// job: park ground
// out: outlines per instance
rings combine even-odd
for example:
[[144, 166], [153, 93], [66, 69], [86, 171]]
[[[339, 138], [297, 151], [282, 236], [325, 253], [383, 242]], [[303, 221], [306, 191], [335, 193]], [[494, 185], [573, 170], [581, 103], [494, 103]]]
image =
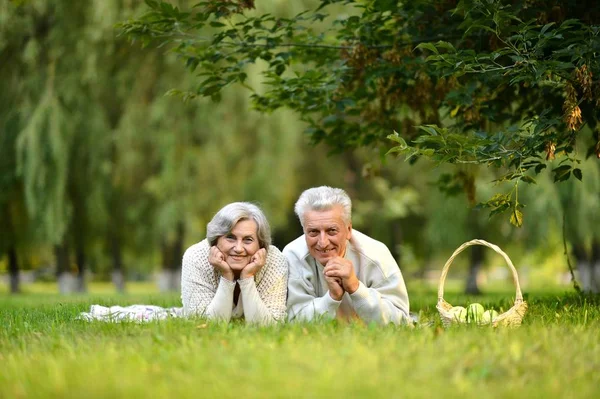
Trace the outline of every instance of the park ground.
[[[0, 294], [0, 398], [50, 398], [145, 397], [149, 398], [258, 397], [481, 397], [490, 398], [533, 397], [594, 398], [600, 396], [600, 298], [553, 290], [524, 292], [530, 308], [521, 327], [514, 329], [466, 326], [443, 329], [435, 309], [437, 294], [433, 287], [412, 287], [411, 310], [419, 314], [419, 324], [413, 328], [405, 326], [381, 326], [328, 322], [309, 324], [287, 324], [263, 328], [236, 323], [227, 325], [196, 319], [174, 319], [144, 323], [119, 323], [87, 322], [77, 319], [78, 313], [88, 310], [91, 304], [116, 305], [143, 303], [164, 306], [179, 306], [178, 294], [157, 294], [147, 285], [132, 285], [127, 295], [111, 294], [108, 285], [91, 285], [89, 294], [64, 296], [44, 292], [43, 285], [20, 295]], [[514, 299], [514, 292], [497, 291], [472, 299], [456, 292], [445, 293], [445, 299], [455, 305], [476, 302], [505, 311]]]

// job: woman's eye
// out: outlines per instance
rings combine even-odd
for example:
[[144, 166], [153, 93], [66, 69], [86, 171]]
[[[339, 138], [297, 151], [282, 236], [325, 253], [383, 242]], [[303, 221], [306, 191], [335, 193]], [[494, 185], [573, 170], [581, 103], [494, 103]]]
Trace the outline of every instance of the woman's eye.
[[254, 240], [251, 238], [246, 238], [244, 241], [247, 243], [252, 243]]

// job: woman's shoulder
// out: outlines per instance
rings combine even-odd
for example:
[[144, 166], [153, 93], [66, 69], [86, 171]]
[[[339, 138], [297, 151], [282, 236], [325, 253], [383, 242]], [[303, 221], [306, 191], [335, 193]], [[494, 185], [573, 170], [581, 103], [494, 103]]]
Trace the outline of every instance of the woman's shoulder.
[[197, 259], [201, 259], [205, 258], [208, 259], [209, 250], [210, 248], [207, 240], [205, 239], [189, 247], [185, 252], [183, 258], [191, 260]]
[[266, 258], [267, 263], [274, 265], [283, 266], [287, 267], [287, 261], [285, 257], [282, 253], [276, 246], [272, 245], [270, 245], [267, 255], [267, 260]]
[[267, 256], [270, 257], [283, 257], [283, 255], [279, 248], [273, 245], [270, 245], [269, 247]]

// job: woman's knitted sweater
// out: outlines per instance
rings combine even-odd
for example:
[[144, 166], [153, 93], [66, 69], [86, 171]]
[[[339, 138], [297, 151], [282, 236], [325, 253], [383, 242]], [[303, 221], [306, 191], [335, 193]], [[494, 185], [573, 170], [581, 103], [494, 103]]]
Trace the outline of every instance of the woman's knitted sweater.
[[[187, 249], [183, 257], [182, 274], [182, 301], [185, 315], [198, 315], [213, 319], [228, 321], [232, 318], [244, 318], [249, 322], [263, 324], [267, 324], [284, 321], [286, 317], [286, 304], [288, 273], [288, 267], [287, 260], [275, 246], [270, 246], [268, 251], [265, 266], [252, 278], [242, 279], [235, 281], [230, 281], [224, 278], [208, 261], [210, 245], [206, 239]], [[233, 304], [234, 291], [237, 283], [241, 287], [237, 305]]]

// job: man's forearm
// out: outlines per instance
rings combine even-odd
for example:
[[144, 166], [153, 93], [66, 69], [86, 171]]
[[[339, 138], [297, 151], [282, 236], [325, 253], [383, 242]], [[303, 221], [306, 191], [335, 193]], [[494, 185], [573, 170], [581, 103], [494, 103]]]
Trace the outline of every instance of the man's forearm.
[[288, 319], [291, 321], [308, 321], [320, 318], [320, 317], [331, 318], [335, 318], [337, 310], [342, 302], [340, 301], [336, 301], [331, 297], [329, 292], [327, 292], [321, 297], [312, 297], [308, 294], [304, 294], [300, 296], [296, 296], [290, 292], [290, 298], [288, 301]]
[[408, 300], [407, 296], [401, 290], [387, 289], [385, 287], [380, 289], [368, 288], [361, 282], [358, 289], [354, 293], [350, 295], [354, 309], [360, 318], [367, 323], [374, 321], [374, 322], [384, 325], [389, 323], [400, 324], [406, 321], [409, 315]]

